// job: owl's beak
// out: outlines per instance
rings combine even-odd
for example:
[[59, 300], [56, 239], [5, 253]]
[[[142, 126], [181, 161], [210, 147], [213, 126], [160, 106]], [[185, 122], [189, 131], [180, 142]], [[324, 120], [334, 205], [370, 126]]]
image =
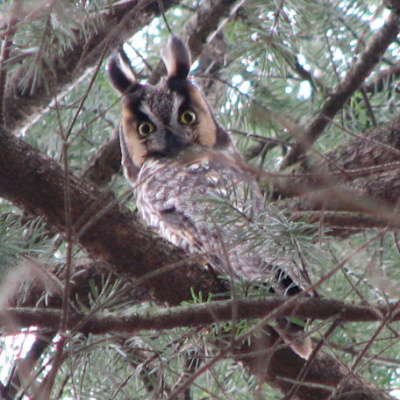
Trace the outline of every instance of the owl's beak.
[[184, 135], [180, 135], [171, 131], [171, 130], [167, 129], [166, 132], [166, 151], [167, 155], [175, 155], [189, 144], [190, 140], [186, 137]]

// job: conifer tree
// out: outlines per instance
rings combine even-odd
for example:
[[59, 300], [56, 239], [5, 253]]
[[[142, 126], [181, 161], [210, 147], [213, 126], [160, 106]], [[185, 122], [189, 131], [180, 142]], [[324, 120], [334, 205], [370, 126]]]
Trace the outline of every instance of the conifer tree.
[[[254, 0], [144, 1], [4, 0], [0, 6], [0, 399], [208, 399], [381, 399], [400, 398], [398, 285], [400, 281], [399, 197], [400, 122], [398, 105], [400, 2], [359, 1], [285, 0], [279, 2]], [[275, 211], [272, 219], [248, 228], [255, 246], [277, 246], [299, 262], [311, 279], [310, 297], [282, 298], [245, 285], [232, 297], [214, 273], [188, 254], [157, 237], [138, 217], [131, 191], [121, 174], [118, 130], [122, 100], [109, 83], [106, 66], [112, 51], [123, 50], [142, 82], [156, 83], [165, 75], [158, 53], [172, 31], [188, 42], [194, 62], [192, 75], [203, 89], [223, 125], [231, 132]], [[308, 360], [301, 359], [282, 341], [273, 328], [277, 316], [307, 322], [306, 331], [312, 338], [314, 350]], [[229, 222], [229, 209], [222, 211]]]

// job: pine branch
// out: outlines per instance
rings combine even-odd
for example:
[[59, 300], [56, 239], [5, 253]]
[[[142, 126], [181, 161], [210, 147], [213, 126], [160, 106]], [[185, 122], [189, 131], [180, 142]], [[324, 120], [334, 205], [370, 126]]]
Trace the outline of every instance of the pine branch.
[[396, 79], [400, 77], [400, 63], [396, 63], [396, 64], [390, 67], [379, 72], [378, 76], [373, 80], [362, 85], [363, 90], [368, 93], [374, 94], [378, 92], [381, 92]]
[[[369, 130], [361, 137], [357, 136], [318, 158], [312, 163], [302, 163], [294, 169], [287, 175], [270, 179], [279, 195], [283, 197], [293, 197], [277, 203], [278, 207], [295, 214], [299, 211], [303, 213], [318, 211], [317, 218], [321, 217], [330, 226], [339, 227], [338, 235], [347, 236], [364, 229], [386, 226], [396, 227], [398, 224], [396, 207], [400, 192], [398, 184], [399, 178], [400, 146], [400, 119], [398, 118], [391, 122]], [[369, 214], [361, 217], [360, 212]], [[315, 216], [309, 215], [316, 222]]]
[[332, 211], [327, 211], [323, 209], [319, 211], [292, 211], [296, 207], [303, 207], [307, 205], [306, 199], [302, 199], [297, 202], [290, 200], [284, 203], [286, 208], [290, 207], [291, 211], [288, 216], [295, 218], [293, 220], [305, 220], [312, 224], [317, 224], [322, 226], [327, 236], [343, 239], [362, 232], [374, 229], [383, 229], [389, 227], [392, 229], [400, 229], [400, 225], [394, 221], [388, 221], [388, 219], [379, 216], [366, 214], [355, 212], [346, 212], [340, 211], [336, 212]]
[[[370, 176], [373, 172], [380, 172], [390, 167], [391, 163], [395, 163], [400, 161], [400, 118], [397, 118], [392, 121], [374, 128], [368, 130], [361, 136], [356, 135], [350, 131], [343, 129], [350, 139], [329, 152], [325, 153], [323, 158], [317, 154], [317, 159], [311, 166], [304, 164], [292, 170], [300, 175], [314, 172], [313, 167], [317, 170], [337, 175], [339, 179], [343, 177], [345, 181], [351, 181], [364, 176]], [[337, 125], [339, 129], [342, 126]], [[308, 181], [312, 181], [312, 177]]]
[[[390, 203], [384, 198], [379, 198], [376, 191], [372, 194], [364, 193], [342, 185], [343, 186], [333, 187], [326, 189], [315, 190], [300, 196], [280, 202], [276, 205], [285, 210], [312, 211], [322, 210], [327, 211], [361, 213], [373, 214], [378, 216], [381, 220], [394, 227], [398, 225], [400, 221], [395, 204]], [[389, 189], [392, 183], [398, 182], [399, 174], [396, 170], [396, 173], [388, 184]], [[376, 184], [371, 184], [372, 190], [376, 190], [378, 185], [383, 183], [378, 180]], [[382, 189], [384, 195], [385, 193], [386, 183]]]
[[382, 56], [391, 43], [395, 40], [399, 32], [399, 16], [396, 11], [392, 11], [386, 23], [374, 36], [367, 47], [347, 74], [343, 81], [338, 85], [326, 101], [320, 113], [308, 124], [300, 138], [297, 139], [297, 144], [289, 153], [282, 164], [283, 169], [297, 162], [300, 156], [305, 153], [318, 138], [330, 121], [348, 100], [351, 96], [362, 84], [380, 60]]
[[[117, 294], [117, 301], [121, 303], [137, 304], [153, 300], [145, 289], [140, 287], [130, 280], [125, 279], [118, 275], [112, 274], [108, 263], [98, 259], [82, 258], [80, 259], [75, 259], [71, 273], [73, 277], [71, 281], [70, 290], [71, 303], [75, 307], [90, 307], [93, 287], [96, 287], [98, 293], [103, 293], [105, 286], [118, 284], [119, 289]], [[28, 281], [30, 285], [22, 285], [17, 292], [11, 294], [8, 302], [14, 306], [23, 307], [46, 307], [57, 308], [61, 307], [62, 301], [61, 291], [55, 288], [55, 285], [51, 285], [41, 276], [27, 276], [26, 270], [22, 270], [21, 276], [17, 276], [21, 282]], [[61, 282], [61, 285], [65, 280], [65, 265], [61, 264], [45, 269], [50, 281]]]
[[[158, 238], [154, 238], [137, 220], [132, 214], [122, 207], [110, 193], [101, 192], [89, 187], [72, 175], [68, 178], [71, 203], [71, 219], [73, 223], [75, 239], [90, 255], [107, 261], [113, 271], [128, 278], [138, 278], [147, 276], [146, 280], [141, 282], [145, 288], [150, 289], [156, 299], [174, 304], [190, 299], [190, 288], [202, 293], [219, 292], [221, 288], [217, 289], [214, 278], [208, 273], [192, 263], [183, 252], [174, 248]], [[0, 195], [33, 214], [46, 216], [47, 222], [55, 227], [62, 233], [65, 229], [64, 196], [64, 173], [54, 161], [44, 157], [36, 150], [18, 138], [0, 132]], [[274, 371], [279, 371], [279, 375], [291, 377], [295, 366], [301, 370], [305, 360], [300, 360], [289, 350], [284, 350], [284, 359], [274, 365]], [[318, 356], [325, 365], [329, 365], [324, 376], [315, 381], [321, 384], [346, 377], [343, 371], [338, 379], [337, 371], [342, 367], [339, 362], [322, 353]], [[42, 321], [37, 320], [38, 315], [24, 315], [25, 321], [37, 325], [53, 320], [58, 325], [60, 315], [46, 314], [46, 318]], [[281, 386], [282, 380], [269, 371], [264, 378], [271, 384], [287, 392], [293, 383]], [[254, 369], [258, 359], [241, 353], [241, 359], [253, 373], [261, 374], [261, 369]], [[283, 354], [275, 349], [275, 344], [270, 341], [269, 346], [263, 349], [280, 357]], [[327, 396], [307, 397], [299, 391], [301, 399], [323, 399]], [[164, 266], [168, 268], [161, 274], [156, 271]], [[350, 389], [355, 387], [359, 390], [360, 386], [350, 385]], [[13, 323], [12, 319], [7, 318], [7, 323]], [[3, 314], [2, 319], [12, 314]], [[73, 314], [68, 321], [73, 321]]]
[[[94, 66], [103, 59], [122, 43], [137, 32], [159, 14], [157, 3], [150, 0], [130, 0], [118, 5], [112, 5], [102, 13], [102, 21], [100, 25], [91, 23], [92, 17], [88, 17], [87, 25], [93, 29], [86, 35], [82, 35], [78, 32], [72, 46], [65, 50], [61, 58], [53, 58], [51, 70], [43, 71], [43, 75], [47, 76], [53, 92], [48, 91], [44, 84], [37, 87], [31, 96], [29, 89], [22, 94], [18, 85], [25, 75], [29, 65], [18, 68], [15, 73], [9, 76], [6, 91], [3, 101], [5, 108], [7, 129], [12, 130], [21, 129], [27, 122], [38, 114], [52, 99], [54, 95], [61, 92], [65, 86], [69, 85], [83, 74], [90, 67]], [[174, 0], [163, 1], [164, 8], [167, 9], [175, 4]]]
[[[118, 333], [132, 333], [147, 330], [162, 330], [186, 327], [194, 327], [205, 326], [217, 322], [233, 321], [233, 306], [236, 307], [236, 316], [238, 320], [262, 318], [268, 320], [283, 317], [293, 317], [301, 319], [324, 320], [336, 319], [339, 323], [368, 322], [379, 322], [387, 316], [387, 323], [400, 320], [400, 313], [395, 306], [380, 303], [367, 305], [363, 302], [358, 303], [313, 297], [309, 298], [285, 298], [272, 296], [268, 298], [248, 298], [233, 300], [222, 300], [209, 303], [193, 304], [167, 308], [160, 308], [153, 311], [147, 310], [142, 313], [134, 311], [118, 312], [99, 311], [93, 315], [79, 312], [71, 312], [68, 319], [68, 329], [76, 329], [80, 332], [95, 334]], [[0, 318], [2, 329], [6, 329], [11, 319], [14, 326], [23, 328], [35, 325], [45, 328], [58, 329], [61, 313], [60, 309], [20, 308], [6, 308]]]
[[[288, 395], [295, 391], [299, 399], [344, 399], [374, 399], [390, 399], [384, 393], [365, 382], [353, 372], [347, 371], [339, 361], [321, 351], [316, 352], [312, 358], [307, 362], [296, 355], [285, 346], [282, 348], [281, 338], [270, 327], [265, 326], [266, 334], [259, 331], [251, 338], [250, 345], [246, 342], [233, 349], [235, 356], [253, 373]], [[222, 301], [208, 304], [197, 304], [152, 312], [147, 312], [143, 315], [132, 313], [98, 313], [85, 320], [85, 314], [75, 313], [69, 317], [70, 328], [86, 333], [126, 333], [130, 335], [135, 331], [143, 329], [160, 330], [186, 326], [192, 326], [232, 320], [232, 301]], [[313, 298], [303, 299], [286, 308], [288, 301], [280, 298], [270, 298], [268, 299], [243, 299], [238, 301], [235, 306], [238, 318], [263, 317], [267, 314], [282, 315], [334, 318], [334, 328], [343, 322], [356, 321], [380, 321], [384, 319], [385, 323], [400, 319], [400, 315], [395, 309], [378, 304], [367, 307], [364, 303], [356, 304], [345, 303], [334, 300]], [[32, 324], [42, 326], [57, 326], [61, 313], [57, 310], [40, 310], [36, 309], [6, 309], [6, 322], [13, 320], [16, 326], [20, 320], [23, 327]], [[230, 353], [226, 349], [220, 354]], [[0, 318], [4, 319], [4, 313]]]

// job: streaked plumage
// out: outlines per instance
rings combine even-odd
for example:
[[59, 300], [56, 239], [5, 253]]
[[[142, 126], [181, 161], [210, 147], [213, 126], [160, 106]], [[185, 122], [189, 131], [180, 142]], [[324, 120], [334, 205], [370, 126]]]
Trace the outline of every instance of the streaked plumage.
[[[125, 175], [134, 188], [140, 213], [144, 220], [157, 231], [159, 235], [191, 253], [198, 254], [221, 275], [225, 276], [229, 281], [238, 280], [271, 285], [274, 291], [281, 294], [294, 294], [301, 291], [299, 284], [301, 275], [293, 263], [270, 249], [255, 244], [250, 239], [252, 226], [256, 226], [260, 216], [268, 215], [261, 192], [252, 173], [248, 170], [231, 137], [217, 122], [202, 92], [187, 78], [190, 67], [190, 55], [186, 46], [178, 37], [172, 36], [162, 55], [168, 71], [167, 79], [155, 86], [143, 85], [137, 81], [127, 65], [116, 55], [112, 58], [109, 69], [111, 79], [115, 87], [124, 94], [121, 136], [121, 146]], [[310, 343], [308, 339], [291, 346], [304, 357], [310, 353]]]

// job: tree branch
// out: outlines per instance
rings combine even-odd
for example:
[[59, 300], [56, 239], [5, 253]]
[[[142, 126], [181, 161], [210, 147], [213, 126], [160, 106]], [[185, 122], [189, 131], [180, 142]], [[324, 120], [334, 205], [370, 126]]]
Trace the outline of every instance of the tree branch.
[[375, 34], [364, 52], [350, 70], [344, 79], [336, 88], [326, 101], [320, 113], [308, 124], [300, 138], [297, 138], [297, 144], [289, 153], [282, 164], [283, 169], [297, 162], [300, 155], [305, 153], [321, 134], [330, 121], [343, 106], [351, 96], [361, 85], [371, 72], [378, 62], [388, 47], [396, 38], [399, 32], [399, 16], [396, 11], [392, 11], [385, 25]]
[[[389, 400], [394, 398], [385, 394], [382, 390], [365, 381], [331, 355], [320, 352], [310, 361], [305, 361], [285, 347], [278, 346], [281, 342], [279, 335], [267, 326], [265, 333], [253, 338], [250, 344], [245, 344], [233, 352], [252, 373], [284, 393], [290, 394], [294, 388], [297, 393], [283, 399], [330, 400]], [[271, 349], [276, 349], [272, 354]]]
[[0, 196], [9, 200], [29, 213], [45, 217], [48, 223], [60, 232], [65, 232], [66, 226], [65, 216], [64, 191], [69, 189], [71, 201], [71, 217], [74, 239], [80, 245], [95, 259], [99, 258], [107, 261], [114, 272], [129, 279], [142, 279], [141, 286], [152, 288], [157, 300], [177, 304], [184, 300], [191, 299], [190, 289], [208, 292], [211, 286], [218, 292], [221, 290], [214, 276], [190, 259], [183, 251], [152, 235], [149, 229], [145, 228], [132, 212], [123, 207], [111, 192], [99, 191], [91, 187], [71, 174], [68, 178], [69, 186], [65, 187], [64, 172], [59, 165], [20, 139], [0, 131]]
[[[376, 304], [367, 306], [363, 303], [351, 303], [333, 299], [311, 298], [292, 298], [270, 297], [268, 298], [247, 298], [235, 300], [223, 300], [206, 303], [179, 306], [140, 313], [127, 310], [125, 313], [100, 311], [93, 315], [83, 313], [73, 312], [68, 319], [68, 328], [73, 329], [77, 327], [80, 332], [96, 334], [115, 333], [131, 333], [146, 330], [161, 330], [185, 327], [205, 326], [217, 322], [232, 321], [234, 306], [237, 320], [260, 318], [273, 319], [281, 317], [294, 317], [302, 319], [323, 320], [329, 320], [334, 318], [341, 323], [358, 322], [378, 322], [389, 315], [388, 322], [400, 321], [400, 311], [395, 311], [386, 304]], [[36, 324], [44, 328], [57, 328], [61, 317], [61, 311], [57, 309], [17, 308], [5, 308], [6, 318], [0, 315], [0, 323], [2, 328], [7, 328], [7, 323], [11, 319], [17, 327], [28, 327]]]
[[[398, 118], [391, 122], [369, 130], [361, 137], [357, 136], [320, 157], [308, 162], [302, 163], [291, 170], [290, 174], [269, 178], [280, 197], [294, 197], [277, 202], [277, 206], [284, 210], [290, 210], [290, 214], [306, 213], [311, 211], [319, 213], [310, 216], [314, 222], [319, 216], [330, 226], [337, 227], [341, 230], [336, 232], [343, 236], [358, 232], [362, 228], [372, 228], [386, 226], [397, 227], [398, 223], [396, 207], [400, 194], [399, 177], [400, 149], [400, 119]], [[360, 213], [369, 213], [363, 215], [360, 221]], [[354, 227], [356, 232], [351, 232]]]
[[[20, 139], [0, 131], [0, 194], [25, 210], [34, 214], [43, 216], [61, 232], [65, 232], [64, 190], [70, 190], [71, 208], [71, 218], [75, 240], [93, 257], [106, 260], [114, 272], [127, 278], [143, 278], [139, 283], [150, 291], [156, 299], [174, 304], [191, 298], [190, 288], [205, 293], [221, 291], [212, 275], [189, 260], [184, 253], [158, 238], [154, 238], [146, 228], [108, 192], [101, 192], [89, 187], [72, 175], [68, 176], [69, 187], [65, 187], [64, 171], [52, 160], [47, 158]], [[282, 353], [276, 350], [272, 332], [264, 349], [270, 354], [286, 357], [278, 361], [267, 372], [254, 369], [260, 363], [254, 353], [250, 356], [247, 350], [239, 354], [241, 360], [253, 373], [262, 374], [263, 379], [287, 393], [293, 385], [293, 380], [288, 383], [294, 373], [298, 375], [305, 362], [287, 349]], [[322, 353], [317, 356], [320, 363], [315, 364], [318, 370], [324, 363], [330, 367], [317, 379], [312, 381], [321, 384], [346, 378], [346, 373], [342, 371], [339, 377], [337, 372], [341, 367], [339, 362]], [[48, 323], [53, 317], [53, 322], [58, 321], [59, 315], [50, 314], [40, 322], [36, 316], [24, 315], [25, 323], [29, 322], [37, 326]], [[327, 399], [325, 390], [319, 397], [298, 397], [305, 399]], [[304, 379], [317, 376], [313, 366]], [[361, 390], [364, 386], [350, 385], [349, 389]], [[6, 318], [8, 323], [14, 324], [8, 313], [1, 317]], [[274, 319], [277, 308], [269, 315]], [[277, 370], [286, 380], [277, 377]], [[297, 393], [303, 396], [302, 387]], [[307, 382], [304, 387], [311, 389]], [[293, 300], [285, 302], [285, 307]], [[350, 396], [346, 399], [358, 398]], [[73, 315], [68, 321], [73, 321]], [[262, 357], [265, 361], [265, 352]]]
[[[292, 211], [297, 206], [294, 201], [289, 200], [285, 204], [293, 209], [288, 214], [296, 220], [305, 220], [312, 224], [321, 224], [325, 231], [327, 236], [339, 238], [346, 238], [361, 232], [376, 229], [383, 229], [389, 226], [393, 229], [400, 229], [400, 221], [388, 221], [388, 218], [367, 214], [357, 212], [333, 211], [320, 210], [316, 211]], [[297, 204], [298, 207], [307, 205], [307, 203], [303, 197]]]
[[397, 62], [396, 64], [390, 67], [379, 72], [378, 76], [376, 76], [373, 80], [362, 85], [362, 88], [365, 92], [373, 94], [383, 91], [387, 87], [392, 84], [394, 80], [400, 77], [400, 63]]
[[[8, 82], [4, 99], [7, 129], [15, 130], [20, 128], [41, 111], [52, 99], [55, 93], [60, 93], [66, 85], [69, 85], [85, 72], [88, 68], [97, 64], [121, 43], [127, 40], [160, 13], [157, 1], [149, 0], [130, 0], [118, 5], [112, 5], [101, 14], [102, 18], [102, 24], [94, 24], [89, 21], [86, 25], [92, 29], [86, 36], [78, 33], [73, 46], [65, 50], [62, 58], [56, 57], [51, 64], [51, 70], [44, 71], [44, 75], [48, 76], [53, 92], [48, 91], [44, 84], [37, 87], [32, 95], [28, 89], [21, 94], [19, 83], [29, 67], [29, 63], [18, 68], [13, 75], [8, 76]], [[163, 5], [166, 10], [176, 3], [175, 0], [164, 0]]]

